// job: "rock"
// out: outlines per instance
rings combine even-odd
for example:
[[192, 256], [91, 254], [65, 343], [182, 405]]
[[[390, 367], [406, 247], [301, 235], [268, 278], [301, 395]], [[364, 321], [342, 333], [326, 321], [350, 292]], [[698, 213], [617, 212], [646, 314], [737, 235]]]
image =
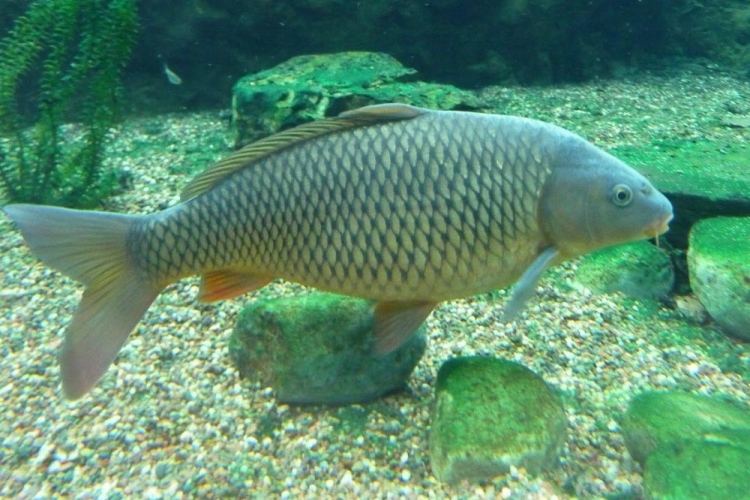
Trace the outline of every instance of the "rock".
[[667, 252], [645, 241], [606, 248], [587, 255], [581, 259], [575, 274], [575, 280], [592, 291], [600, 293], [620, 292], [627, 296], [637, 299], [663, 299], [669, 295], [674, 285], [675, 275], [671, 260]]
[[694, 324], [701, 325], [706, 325], [710, 320], [710, 316], [700, 301], [694, 295], [685, 295], [681, 296], [674, 296], [675, 309], [680, 312], [683, 317]]
[[713, 398], [687, 393], [686, 392], [647, 392], [637, 395], [631, 402], [622, 424], [626, 446], [634, 459], [643, 465], [655, 450], [663, 448], [673, 448], [682, 442], [709, 439], [711, 435], [724, 430], [739, 430], [750, 431], [750, 412], [742, 410], [732, 404]]
[[663, 236], [674, 246], [682, 249], [687, 248], [689, 229], [700, 219], [719, 216], [750, 217], [750, 155], [742, 141], [733, 142], [687, 139], [682, 141], [656, 142], [639, 146], [625, 146], [613, 148], [610, 152], [628, 163], [651, 180], [658, 189], [666, 195], [673, 204], [675, 217], [670, 224], [670, 231]]
[[488, 357], [462, 357], [448, 360], [439, 370], [436, 388], [436, 403], [433, 411], [430, 438], [430, 456], [433, 472], [440, 481], [452, 483], [464, 480], [486, 480], [509, 472], [511, 466], [524, 467], [530, 474], [538, 474], [555, 466], [566, 434], [567, 420], [560, 400], [541, 378], [528, 369], [514, 362]]
[[644, 470], [644, 489], [648, 499], [702, 500], [734, 500], [750, 498], [750, 475], [747, 468], [750, 463], [750, 429], [717, 431], [702, 438], [678, 443], [673, 446], [661, 447], [648, 457]]
[[326, 117], [335, 116], [344, 111], [371, 104], [399, 102], [437, 109], [478, 109], [482, 107], [479, 99], [473, 93], [450, 86], [416, 81], [416, 70], [404, 66], [388, 54], [365, 52], [345, 52], [341, 53], [298, 56], [268, 70], [244, 77], [238, 81], [233, 90], [232, 104], [236, 147], [240, 146], [283, 129]]
[[750, 128], [750, 116], [727, 116], [721, 120], [721, 124], [728, 127], [741, 128]]
[[693, 227], [690, 234], [688, 260], [690, 282], [694, 292], [711, 316], [721, 328], [729, 334], [744, 340], [750, 340], [750, 217], [745, 218], [718, 218], [702, 220]]
[[259, 379], [264, 384], [273, 388], [279, 402], [305, 404], [342, 404], [368, 401], [401, 389], [424, 352], [426, 345], [423, 325], [401, 348], [384, 356], [373, 353], [373, 317], [371, 303], [365, 300], [324, 293], [311, 293], [299, 296], [262, 300], [247, 307], [240, 313], [229, 342], [230, 355], [242, 376]]

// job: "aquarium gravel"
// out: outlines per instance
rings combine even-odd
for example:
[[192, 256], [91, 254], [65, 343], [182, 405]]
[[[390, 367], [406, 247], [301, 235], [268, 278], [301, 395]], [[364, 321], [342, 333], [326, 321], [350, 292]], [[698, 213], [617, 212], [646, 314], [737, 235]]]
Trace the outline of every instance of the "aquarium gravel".
[[[196, 303], [197, 279], [185, 280], [171, 287], [157, 299], [98, 386], [80, 401], [66, 403], [60, 392], [56, 354], [65, 328], [83, 288], [35, 261], [5, 217], [0, 222], [0, 497], [28, 499], [337, 498], [501, 498], [505, 499], [642, 498], [641, 469], [627, 453], [618, 425], [632, 396], [647, 389], [682, 389], [708, 395], [722, 394], [750, 407], [750, 386], [736, 373], [723, 373], [699, 341], [669, 344], [670, 334], [685, 322], [676, 311], [566, 285], [575, 275], [576, 262], [561, 267], [553, 280], [543, 279], [527, 310], [513, 324], [500, 321], [507, 292], [442, 304], [428, 319], [429, 345], [405, 392], [369, 404], [338, 407], [281, 405], [270, 388], [239, 378], [228, 356], [227, 341], [239, 309], [257, 298], [300, 293], [300, 286], [277, 281], [255, 294], [211, 305]], [[558, 469], [535, 479], [521, 469], [482, 485], [442, 485], [434, 477], [429, 466], [428, 439], [434, 384], [438, 368], [447, 358], [462, 355], [490, 355], [518, 361], [542, 376], [563, 398], [570, 427]], [[601, 147], [634, 145], [657, 138], [695, 138], [747, 142], [747, 130], [721, 126], [729, 106], [748, 106], [750, 84], [712, 68], [700, 67], [668, 75], [651, 75], [554, 88], [488, 88], [481, 93], [499, 111], [549, 120], [579, 133]], [[107, 160], [113, 168], [125, 170], [132, 188], [105, 203], [103, 209], [127, 213], [147, 213], [177, 203], [179, 190], [194, 173], [230, 150], [226, 111], [132, 119], [115, 129]]]

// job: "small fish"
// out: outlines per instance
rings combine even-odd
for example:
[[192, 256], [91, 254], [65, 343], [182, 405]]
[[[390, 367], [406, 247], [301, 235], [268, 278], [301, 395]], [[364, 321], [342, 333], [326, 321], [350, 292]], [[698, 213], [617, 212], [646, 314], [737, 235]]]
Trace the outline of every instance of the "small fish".
[[163, 69], [169, 83], [175, 85], [182, 85], [182, 78], [169, 68], [165, 61], [163, 64]]
[[206, 170], [185, 187], [180, 204], [150, 215], [125, 215], [21, 204], [4, 206], [5, 213], [15, 222], [31, 250], [48, 265], [86, 285], [78, 310], [68, 327], [60, 357], [64, 395], [75, 400], [91, 389], [111, 364], [129, 334], [164, 287], [186, 276], [202, 275], [200, 298], [205, 301], [227, 299], [261, 287], [277, 277], [329, 291], [372, 299], [376, 316], [375, 349], [382, 353], [398, 348], [441, 301], [470, 296], [518, 283], [505, 311], [509, 317], [518, 312], [532, 294], [542, 273], [552, 265], [603, 247], [658, 236], [666, 231], [673, 212], [670, 202], [635, 170], [576, 135], [554, 125], [520, 117], [463, 112], [428, 110], [397, 104], [366, 107], [279, 133], [247, 146]]

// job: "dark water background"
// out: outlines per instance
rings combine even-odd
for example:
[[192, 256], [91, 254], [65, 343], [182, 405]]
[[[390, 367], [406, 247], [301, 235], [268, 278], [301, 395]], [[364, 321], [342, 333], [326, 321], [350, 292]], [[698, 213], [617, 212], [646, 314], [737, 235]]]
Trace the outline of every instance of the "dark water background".
[[[686, 59], [707, 60], [747, 74], [750, 70], [750, 4], [745, 0], [566, 0], [384, 0], [362, 1], [338, 0], [175, 0], [167, 2], [141, 0], [138, 4], [140, 30], [126, 76], [126, 109], [136, 114], [155, 112], [229, 107], [231, 86], [243, 75], [271, 67], [295, 55], [350, 50], [382, 51], [391, 54], [405, 65], [417, 69], [421, 80], [451, 83], [468, 89], [494, 84], [558, 84], [626, 74], [642, 68], [663, 69]], [[2, 0], [0, 34], [6, 33], [31, 2], [27, 0]], [[183, 86], [170, 86], [163, 74], [162, 60], [183, 79]]]

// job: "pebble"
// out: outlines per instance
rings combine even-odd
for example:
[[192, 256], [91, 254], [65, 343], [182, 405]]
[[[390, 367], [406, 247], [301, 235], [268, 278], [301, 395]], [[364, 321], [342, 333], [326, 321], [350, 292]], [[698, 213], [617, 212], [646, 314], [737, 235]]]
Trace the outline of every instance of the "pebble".
[[347, 470], [346, 470], [339, 483], [340, 486], [347, 488], [353, 486], [353, 476], [351, 471]]
[[170, 465], [164, 462], [159, 462], [156, 466], [154, 470], [155, 474], [158, 479], [164, 479], [169, 473], [170, 469]]

